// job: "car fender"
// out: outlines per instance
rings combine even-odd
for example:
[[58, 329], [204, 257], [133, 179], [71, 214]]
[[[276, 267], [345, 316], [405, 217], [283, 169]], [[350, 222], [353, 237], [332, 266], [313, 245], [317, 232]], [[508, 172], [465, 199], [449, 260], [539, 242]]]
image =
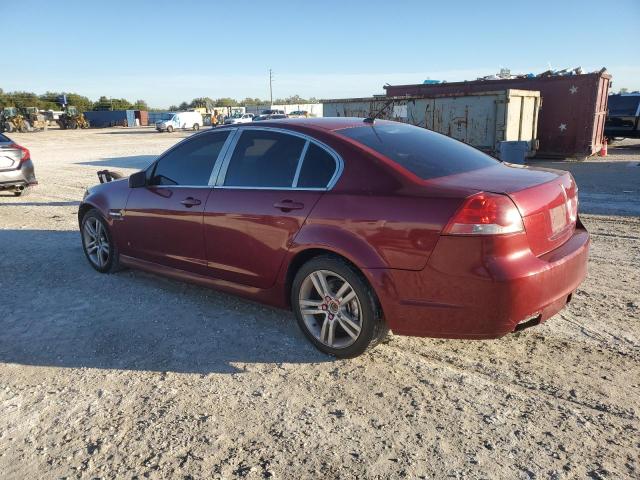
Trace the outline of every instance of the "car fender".
[[123, 179], [101, 184], [91, 187], [79, 207], [78, 214], [79, 226], [85, 212], [91, 208], [97, 209], [106, 221], [118, 244], [118, 234], [123, 217], [126, 204], [130, 191], [128, 184], [128, 178]]

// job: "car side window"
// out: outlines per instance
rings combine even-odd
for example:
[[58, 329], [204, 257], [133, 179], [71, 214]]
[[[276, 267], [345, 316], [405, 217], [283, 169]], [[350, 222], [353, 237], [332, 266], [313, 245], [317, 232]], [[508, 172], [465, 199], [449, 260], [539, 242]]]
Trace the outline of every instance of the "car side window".
[[310, 143], [303, 162], [297, 184], [297, 188], [326, 188], [334, 174], [336, 169], [336, 163], [332, 155], [324, 149], [313, 143]]
[[292, 186], [298, 163], [305, 144], [305, 140], [297, 136], [266, 130], [247, 130], [242, 132], [229, 163], [225, 177], [224, 186], [249, 187], [288, 188]]
[[187, 141], [170, 151], [156, 163], [152, 170], [148, 181], [148, 185], [171, 185], [204, 186], [208, 185], [214, 164], [230, 132], [217, 132], [198, 135], [192, 139]]

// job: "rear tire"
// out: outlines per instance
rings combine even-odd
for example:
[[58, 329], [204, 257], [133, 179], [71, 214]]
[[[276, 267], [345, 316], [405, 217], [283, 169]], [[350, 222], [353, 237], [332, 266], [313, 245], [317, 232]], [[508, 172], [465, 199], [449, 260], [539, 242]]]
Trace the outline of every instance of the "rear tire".
[[91, 209], [83, 216], [81, 224], [81, 235], [83, 250], [87, 259], [93, 268], [102, 273], [113, 273], [120, 270], [119, 261], [119, 252], [110, 231], [107, 223], [97, 209]]
[[339, 358], [353, 358], [380, 343], [386, 336], [388, 329], [384, 323], [375, 293], [361, 273], [349, 263], [338, 257], [327, 255], [313, 258], [303, 265], [296, 274], [292, 285], [291, 296], [291, 304], [299, 326], [304, 334], [320, 351]]
[[198, 125], [197, 123], [193, 125], [193, 129], [194, 131], [198, 131], [200, 127], [199, 124]]

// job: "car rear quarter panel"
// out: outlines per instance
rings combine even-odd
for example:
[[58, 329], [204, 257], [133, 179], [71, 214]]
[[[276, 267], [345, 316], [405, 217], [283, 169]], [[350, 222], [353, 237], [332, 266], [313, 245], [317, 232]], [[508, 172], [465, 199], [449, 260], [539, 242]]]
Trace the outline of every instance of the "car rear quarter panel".
[[389, 268], [413, 270], [419, 270], [423, 268], [438, 239], [440, 232], [451, 216], [460, 205], [461, 199], [383, 195], [370, 195], [328, 192], [317, 203], [306, 222], [295, 239], [294, 248], [299, 249], [306, 245], [310, 248], [325, 247], [333, 249], [352, 261], [360, 268]]

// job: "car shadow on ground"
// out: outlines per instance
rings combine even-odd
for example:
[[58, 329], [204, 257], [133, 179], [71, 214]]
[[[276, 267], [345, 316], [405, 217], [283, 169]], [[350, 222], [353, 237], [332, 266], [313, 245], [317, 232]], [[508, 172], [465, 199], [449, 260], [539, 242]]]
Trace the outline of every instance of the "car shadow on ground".
[[101, 167], [127, 168], [138, 169], [144, 169], [154, 161], [157, 157], [157, 155], [132, 155], [134, 156], [129, 156], [105, 158], [93, 161], [78, 162], [75, 164]]
[[[4, 203], [0, 203], [0, 207], [7, 206], [44, 206], [49, 207], [56, 206], [79, 206], [81, 202], [77, 201], [65, 201], [43, 202], [33, 202], [15, 201], [17, 202]], [[15, 198], [17, 200], [21, 197], [16, 197], [12, 194], [8, 194], [10, 195], [0, 193], [0, 198], [5, 197]]]
[[0, 289], [0, 304], [4, 313], [0, 317], [0, 362], [39, 366], [181, 372], [186, 373], [237, 373], [243, 370], [243, 364], [268, 363], [311, 363], [332, 361], [312, 346], [300, 332], [291, 313], [266, 307], [215, 291], [132, 270], [126, 270], [110, 275], [100, 274], [91, 268], [83, 254], [78, 233], [70, 231], [20, 230], [0, 230], [0, 251], [14, 253], [0, 256], [0, 270], [11, 273], [10, 282]]

